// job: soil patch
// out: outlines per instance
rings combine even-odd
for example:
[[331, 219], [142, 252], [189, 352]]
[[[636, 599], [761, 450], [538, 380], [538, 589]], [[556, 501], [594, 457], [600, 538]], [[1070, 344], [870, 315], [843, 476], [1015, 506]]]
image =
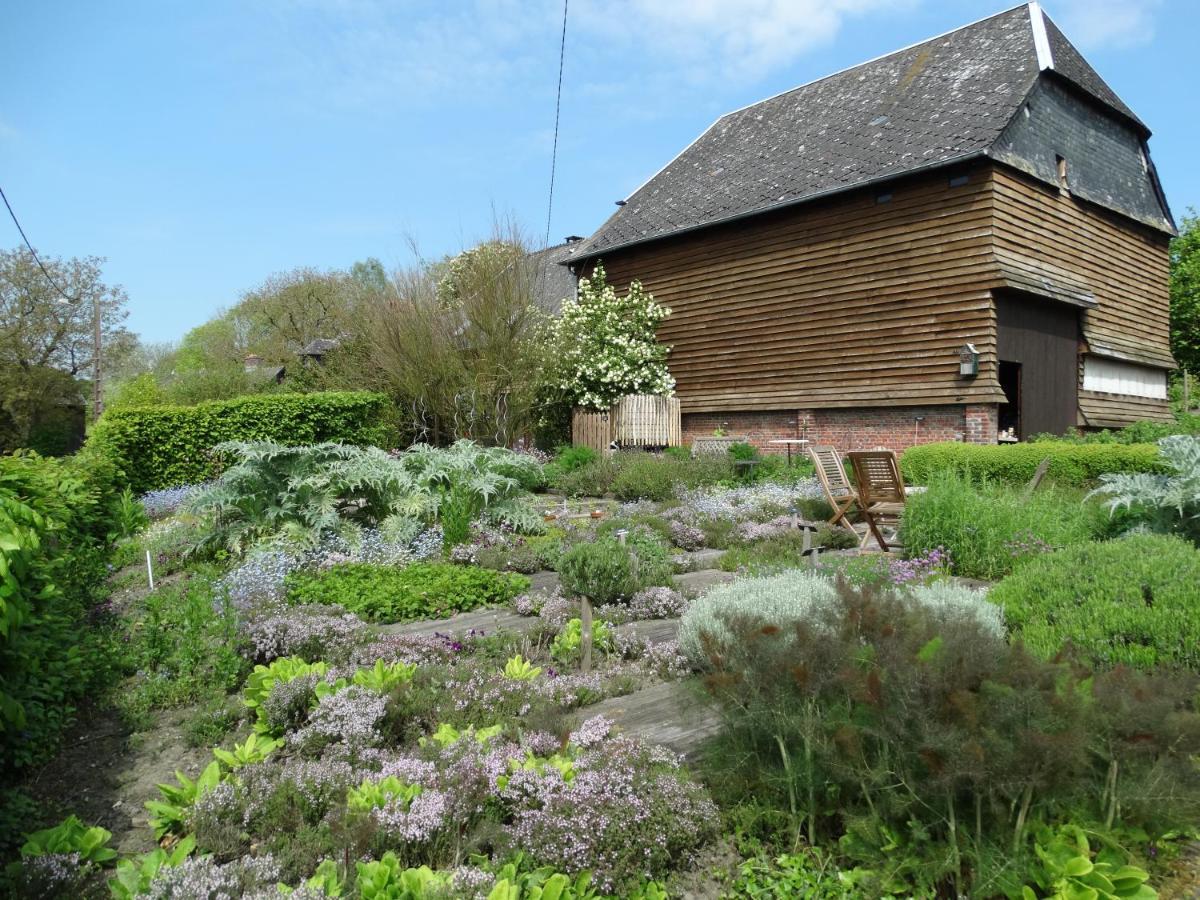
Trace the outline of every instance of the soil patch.
[[156, 783], [173, 781], [176, 768], [194, 777], [207, 762], [211, 751], [187, 745], [183, 725], [193, 712], [190, 708], [171, 710], [158, 714], [153, 728], [143, 733], [131, 733], [115, 710], [106, 708], [85, 710], [66, 736], [56, 757], [31, 775], [24, 787], [39, 804], [44, 821], [36, 827], [53, 825], [72, 812], [88, 824], [100, 825], [113, 833], [112, 846], [123, 853], [140, 853], [155, 847], [144, 802], [158, 797]]

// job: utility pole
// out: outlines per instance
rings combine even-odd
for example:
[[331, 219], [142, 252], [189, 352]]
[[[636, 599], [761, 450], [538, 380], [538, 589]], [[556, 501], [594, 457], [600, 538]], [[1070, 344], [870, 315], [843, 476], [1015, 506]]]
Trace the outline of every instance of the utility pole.
[[93, 399], [93, 422], [98, 420], [102, 411], [101, 370], [102, 335], [101, 302], [97, 295], [93, 300], [93, 359], [92, 363]]

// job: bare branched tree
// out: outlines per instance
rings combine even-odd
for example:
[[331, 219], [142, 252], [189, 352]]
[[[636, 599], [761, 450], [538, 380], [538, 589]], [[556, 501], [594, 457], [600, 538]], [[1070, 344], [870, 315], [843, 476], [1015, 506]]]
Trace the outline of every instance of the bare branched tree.
[[546, 317], [536, 301], [536, 267], [517, 228], [497, 227], [492, 239], [437, 266], [419, 265], [397, 272], [393, 279], [394, 293], [375, 308], [372, 356], [403, 408], [412, 412], [412, 429], [435, 443], [465, 436], [489, 444], [508, 445], [531, 430], [536, 416], [537, 391], [544, 365], [544, 332]]

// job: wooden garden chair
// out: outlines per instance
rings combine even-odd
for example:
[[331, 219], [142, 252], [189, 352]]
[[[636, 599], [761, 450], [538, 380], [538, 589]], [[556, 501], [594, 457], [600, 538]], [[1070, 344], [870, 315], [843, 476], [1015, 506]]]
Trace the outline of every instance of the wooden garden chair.
[[817, 476], [825, 493], [827, 501], [833, 510], [833, 515], [827, 522], [831, 525], [840, 525], [858, 536], [846, 514], [858, 504], [857, 493], [847, 477], [842, 461], [841, 453], [833, 446], [812, 446], [807, 451], [814, 463]]
[[864, 546], [873, 534], [882, 550], [887, 551], [891, 549], [882, 532], [882, 527], [891, 527], [893, 531], [892, 543], [897, 544], [894, 534], [902, 518], [905, 507], [906, 492], [895, 453], [889, 450], [852, 451], [848, 454], [854, 469], [859, 507], [869, 527], [859, 546]]

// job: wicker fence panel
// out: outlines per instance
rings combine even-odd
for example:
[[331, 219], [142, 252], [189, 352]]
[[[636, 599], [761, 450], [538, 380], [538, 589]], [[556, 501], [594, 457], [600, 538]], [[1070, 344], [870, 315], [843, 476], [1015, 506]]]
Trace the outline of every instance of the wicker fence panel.
[[607, 451], [613, 439], [613, 416], [607, 411], [598, 411], [575, 407], [572, 418], [572, 443], [577, 446], [586, 446], [600, 453]]
[[615, 408], [616, 418], [616, 438], [621, 446], [644, 447], [678, 446], [682, 442], [680, 404], [678, 398], [649, 395], [627, 395], [620, 400]]

